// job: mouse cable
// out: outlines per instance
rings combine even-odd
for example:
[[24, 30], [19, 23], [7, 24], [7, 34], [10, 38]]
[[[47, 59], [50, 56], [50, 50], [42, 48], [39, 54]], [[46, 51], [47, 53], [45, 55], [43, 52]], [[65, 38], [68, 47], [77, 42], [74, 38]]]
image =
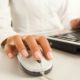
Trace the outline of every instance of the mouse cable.
[[45, 73], [42, 66], [41, 60], [37, 60], [37, 61], [40, 65], [41, 69], [41, 72], [40, 72], [43, 77], [47, 80], [54, 80], [45, 75]]

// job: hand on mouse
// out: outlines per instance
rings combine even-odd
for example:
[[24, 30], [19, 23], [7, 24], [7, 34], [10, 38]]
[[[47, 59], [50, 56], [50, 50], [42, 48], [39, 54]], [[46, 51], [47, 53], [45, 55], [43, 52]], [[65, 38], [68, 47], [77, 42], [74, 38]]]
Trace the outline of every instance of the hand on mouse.
[[[32, 55], [36, 60], [40, 60], [42, 58], [40, 57], [44, 55], [44, 57], [48, 60], [52, 59], [53, 57], [52, 50], [47, 39], [45, 38], [47, 37], [41, 36], [33, 36], [31, 35], [27, 36], [25, 35], [24, 37], [18, 36], [20, 35], [16, 35], [11, 37], [9, 37], [6, 41], [6, 45], [5, 43], [4, 49], [7, 54], [10, 58], [14, 58], [16, 55], [18, 53], [25, 57], [28, 57], [29, 53], [28, 54], [27, 46], [30, 50]], [[44, 50], [43, 51], [43, 53], [42, 53], [40, 49]]]
[[76, 29], [80, 28], [80, 18], [75, 19], [71, 20], [70, 24], [71, 24], [72, 29]]

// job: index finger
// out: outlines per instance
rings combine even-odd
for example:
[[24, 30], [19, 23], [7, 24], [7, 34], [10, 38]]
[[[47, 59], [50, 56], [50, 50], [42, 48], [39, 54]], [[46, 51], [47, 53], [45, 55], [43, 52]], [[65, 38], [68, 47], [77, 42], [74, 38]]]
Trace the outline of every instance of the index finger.
[[28, 55], [28, 53], [24, 44], [20, 36], [16, 35], [18, 36], [14, 36], [14, 43], [16, 47], [19, 52], [20, 53], [25, 57], [29, 56]]
[[25, 39], [26, 44], [27, 44], [31, 51], [33, 56], [36, 60], [40, 60], [42, 55], [41, 56], [41, 52], [38, 44], [37, 43], [36, 38], [35, 40], [34, 36], [27, 36]]

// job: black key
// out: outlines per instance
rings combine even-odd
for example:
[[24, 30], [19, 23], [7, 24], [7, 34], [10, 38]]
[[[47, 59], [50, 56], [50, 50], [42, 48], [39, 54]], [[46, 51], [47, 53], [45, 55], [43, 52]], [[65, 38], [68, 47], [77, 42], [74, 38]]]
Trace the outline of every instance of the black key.
[[76, 41], [76, 42], [80, 43], [80, 40]]

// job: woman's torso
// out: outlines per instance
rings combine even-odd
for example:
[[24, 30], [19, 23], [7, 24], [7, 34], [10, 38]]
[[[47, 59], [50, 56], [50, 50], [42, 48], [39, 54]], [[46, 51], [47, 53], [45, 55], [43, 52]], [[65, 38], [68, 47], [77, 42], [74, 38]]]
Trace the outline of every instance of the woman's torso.
[[11, 0], [10, 4], [11, 12], [12, 19], [13, 25], [13, 27], [16, 32], [23, 33], [31, 33], [29, 34], [34, 33], [38, 33], [36, 34], [40, 33], [38, 34], [43, 33], [41, 34], [46, 33], [47, 33], [47, 34], [51, 32], [51, 34], [54, 30], [55, 31], [59, 29], [59, 23], [57, 22], [56, 15], [57, 12], [57, 15], [60, 19], [61, 15], [62, 15], [60, 10], [59, 10], [62, 4], [62, 1], [64, 0]]

